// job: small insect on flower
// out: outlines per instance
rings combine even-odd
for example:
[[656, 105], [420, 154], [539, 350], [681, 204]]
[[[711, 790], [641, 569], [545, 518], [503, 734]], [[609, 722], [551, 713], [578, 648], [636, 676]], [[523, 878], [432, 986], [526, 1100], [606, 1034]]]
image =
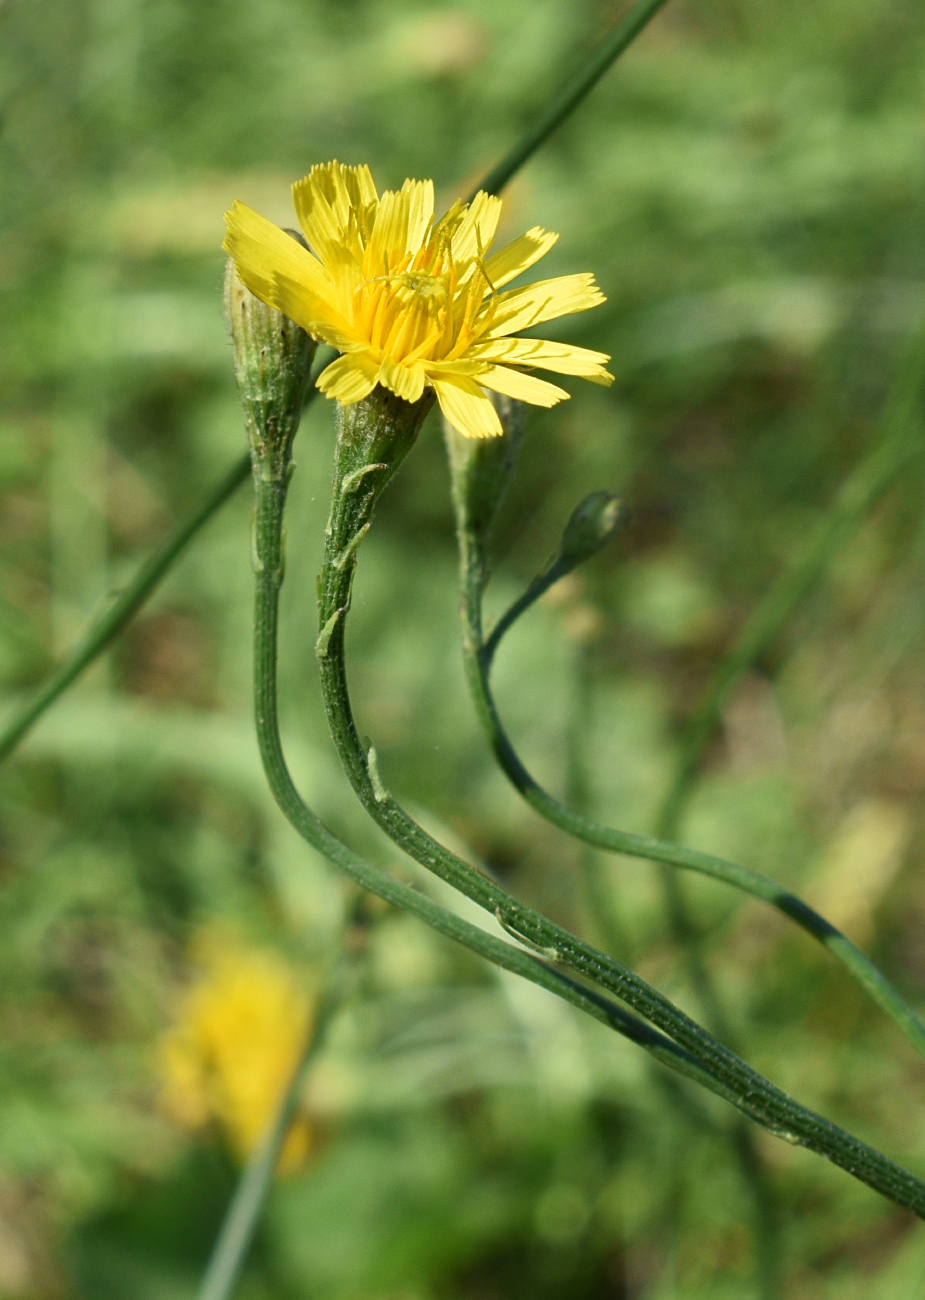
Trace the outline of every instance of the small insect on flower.
[[406, 180], [401, 190], [378, 195], [368, 166], [350, 167], [334, 162], [317, 166], [293, 187], [295, 209], [311, 250], [303, 248], [284, 231], [239, 201], [226, 215], [227, 233], [224, 245], [245, 285], [257, 296], [342, 353], [319, 377], [318, 388], [347, 406], [365, 398], [378, 383], [412, 403], [431, 387], [449, 424], [470, 438], [501, 436], [502, 426], [486, 389], [538, 406], [551, 407], [570, 395], [561, 388], [526, 372], [536, 367], [610, 385], [606, 354], [553, 341], [512, 337], [516, 332], [602, 304], [604, 297], [591, 274], [572, 274], [501, 292], [502, 287], [539, 261], [559, 237], [537, 226], [489, 256], [502, 207], [501, 199], [480, 191], [469, 205], [459, 202], [435, 222], [433, 182]]

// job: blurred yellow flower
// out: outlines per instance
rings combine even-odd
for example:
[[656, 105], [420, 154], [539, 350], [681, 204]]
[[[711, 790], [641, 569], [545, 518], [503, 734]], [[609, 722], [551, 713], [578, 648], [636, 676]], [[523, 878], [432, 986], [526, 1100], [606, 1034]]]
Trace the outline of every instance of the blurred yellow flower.
[[[238, 1158], [245, 1159], [259, 1142], [287, 1086], [310, 1031], [315, 1006], [302, 978], [276, 953], [247, 946], [226, 931], [209, 931], [199, 939], [194, 957], [199, 974], [180, 1001], [174, 1024], [161, 1040], [159, 1050], [164, 1108], [177, 1123], [192, 1130], [217, 1120]], [[286, 1173], [301, 1165], [311, 1145], [311, 1131], [307, 1116], [297, 1115], [281, 1152], [279, 1169]]]
[[562, 388], [524, 372], [534, 368], [580, 376], [605, 385], [612, 383], [605, 354], [563, 343], [511, 337], [515, 332], [601, 304], [605, 299], [591, 274], [571, 274], [500, 293], [499, 289], [537, 262], [559, 237], [537, 226], [488, 257], [503, 205], [499, 198], [480, 191], [470, 205], [458, 202], [435, 223], [433, 181], [406, 180], [401, 190], [378, 195], [368, 166], [349, 167], [335, 162], [317, 166], [293, 187], [294, 206], [312, 252], [240, 201], [226, 214], [227, 234], [224, 244], [247, 288], [343, 354], [321, 374], [317, 386], [329, 397], [350, 405], [367, 396], [378, 383], [413, 403], [431, 386], [447, 421], [463, 435], [476, 438], [499, 436], [503, 429], [486, 389], [547, 408], [570, 396]]

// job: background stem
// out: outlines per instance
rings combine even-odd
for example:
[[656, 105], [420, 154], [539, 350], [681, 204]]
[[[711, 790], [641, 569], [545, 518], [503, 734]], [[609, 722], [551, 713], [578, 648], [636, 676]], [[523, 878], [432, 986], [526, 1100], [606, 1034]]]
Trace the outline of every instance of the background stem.
[[9, 755], [42, 714], [57, 700], [112, 642], [156, 588], [192, 539], [247, 478], [250, 467], [250, 456], [245, 452], [226, 472], [192, 513], [178, 524], [163, 542], [141, 566], [134, 577], [93, 624], [72, 652], [46, 680], [33, 699], [16, 711], [0, 733], [0, 762]]
[[480, 189], [496, 195], [570, 115], [663, 6], [667, 0], [637, 0], [598, 51], [565, 87], [558, 93], [536, 122], [500, 162], [485, 176], [468, 197], [469, 202]]
[[920, 455], [923, 447], [920, 404], [925, 373], [925, 329], [914, 336], [886, 405], [873, 446], [843, 482], [806, 547], [768, 589], [717, 666], [702, 699], [684, 730], [677, 769], [657, 819], [657, 835], [667, 839], [675, 838], [696, 781], [700, 762], [722, 719], [722, 712], [744, 674], [769, 650], [796, 609], [827, 570], [841, 548], [913, 457]]
[[309, 1067], [323, 1044], [328, 1024], [343, 1000], [345, 990], [343, 978], [335, 978], [331, 988], [324, 997], [302, 1053], [264, 1135], [243, 1170], [214, 1245], [198, 1295], [198, 1300], [231, 1300], [247, 1256], [264, 1202], [271, 1186], [280, 1153], [294, 1117], [301, 1088]]

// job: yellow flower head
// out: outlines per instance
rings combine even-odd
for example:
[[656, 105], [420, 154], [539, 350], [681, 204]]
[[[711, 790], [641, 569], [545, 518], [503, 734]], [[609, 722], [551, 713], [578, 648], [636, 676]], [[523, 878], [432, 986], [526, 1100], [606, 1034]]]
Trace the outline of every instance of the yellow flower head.
[[378, 382], [411, 403], [432, 387], [447, 421], [463, 435], [477, 438], [501, 435], [501, 424], [485, 389], [540, 406], [550, 407], [569, 396], [562, 388], [524, 372], [536, 367], [609, 385], [613, 379], [604, 367], [608, 355], [567, 344], [511, 337], [518, 331], [599, 305], [605, 299], [590, 274], [567, 275], [503, 292], [498, 291], [545, 255], [559, 236], [538, 226], [489, 256], [502, 205], [500, 199], [480, 191], [470, 205], [458, 203], [435, 222], [433, 182], [407, 180], [400, 191], [378, 195], [368, 166], [350, 167], [334, 162], [317, 166], [292, 188], [297, 215], [312, 252], [240, 201], [226, 214], [227, 234], [224, 245], [247, 288], [343, 354], [321, 374], [317, 385], [327, 396], [349, 405], [367, 396]]
[[[217, 1119], [241, 1160], [248, 1156], [262, 1136], [282, 1096], [301, 1053], [312, 1024], [313, 1005], [295, 971], [273, 952], [251, 948], [223, 932], [207, 932], [198, 945], [199, 975], [181, 1001], [175, 1023], [159, 1042], [164, 1108], [183, 1127], [194, 1129]], [[311, 1134], [307, 1116], [297, 1115], [283, 1148], [279, 1165], [285, 1173], [299, 1166], [309, 1149]]]

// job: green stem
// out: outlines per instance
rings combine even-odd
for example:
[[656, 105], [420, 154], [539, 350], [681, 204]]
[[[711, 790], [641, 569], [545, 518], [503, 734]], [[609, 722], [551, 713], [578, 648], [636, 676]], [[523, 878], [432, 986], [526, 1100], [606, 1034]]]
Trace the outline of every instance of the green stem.
[[842, 964], [925, 1057], [925, 1025], [871, 960], [832, 924], [794, 894], [764, 876], [705, 852], [662, 839], [621, 831], [567, 807], [539, 785], [515, 751], [500, 718], [490, 684], [491, 657], [498, 644], [494, 636], [482, 643], [482, 599], [486, 561], [481, 547], [459, 519], [464, 661], [467, 677], [479, 717], [500, 766], [519, 793], [541, 816], [572, 836], [605, 851], [636, 857], [691, 871], [722, 882], [771, 905], [818, 941]]
[[[501, 767], [526, 800], [542, 815], [567, 832], [596, 847], [681, 866], [720, 879], [775, 906], [828, 948], [925, 1056], [925, 1026], [872, 963], [854, 944], [795, 896], [766, 879], [722, 860], [664, 842], [675, 836], [679, 820], [695, 779], [702, 753], [739, 678], [770, 643], [852, 528], [857, 525], [916, 449], [914, 409], [921, 382], [921, 337], [916, 337], [885, 418], [885, 432], [874, 449], [842, 487], [833, 508], [807, 552], [769, 593], [720, 667], [702, 705], [690, 724], [680, 763], [659, 823], [660, 841], [619, 832], [571, 810], [543, 790], [524, 767], [504, 731], [490, 690], [489, 673], [499, 642], [520, 615], [550, 586], [559, 572], [555, 561], [542, 572], [501, 618], [483, 643], [481, 603], [487, 572], [484, 545], [466, 517], [463, 492], [455, 491], [463, 592], [464, 651], [467, 672], [478, 711]], [[672, 932], [684, 951], [690, 980], [711, 1023], [725, 1041], [731, 1042], [726, 1013], [713, 985], [677, 874], [666, 865], [662, 871], [662, 884]], [[756, 1202], [760, 1274], [766, 1296], [779, 1294], [779, 1257], [773, 1241], [776, 1215], [751, 1136], [738, 1125], [733, 1135], [740, 1166]]]
[[597, 53], [555, 97], [541, 116], [510, 151], [485, 177], [469, 197], [481, 190], [496, 195], [581, 103], [616, 60], [629, 47], [667, 0], [638, 0], [616, 27]]
[[[255, 546], [256, 564], [254, 668], [255, 711], [258, 745], [269, 786], [280, 809], [298, 834], [333, 866], [363, 888], [420, 919], [431, 928], [491, 962], [548, 990], [650, 1052], [656, 1059], [735, 1105], [746, 1104], [709, 1071], [696, 1057], [634, 1015], [529, 952], [504, 941], [471, 924], [354, 853], [328, 829], [302, 799], [294, 785], [283, 754], [278, 722], [277, 659], [279, 596], [283, 573], [283, 519], [288, 475], [258, 464], [255, 468], [256, 506]], [[897, 1167], [892, 1181], [912, 1178]], [[918, 1194], [925, 1216], [925, 1182]]]
[[[559, 575], [572, 567], [559, 556], [545, 568], [500, 618], [488, 639], [483, 638], [482, 602], [488, 571], [485, 542], [490, 534], [491, 519], [479, 533], [468, 513], [472, 498], [463, 488], [464, 476], [458, 474], [459, 465], [454, 465], [454, 504], [456, 508], [462, 595], [461, 606], [465, 668], [477, 709], [499, 763], [517, 789], [541, 815], [587, 845], [611, 851], [610, 828], [600, 826], [584, 814], [572, 811], [541, 788], [527, 771], [509, 741], [501, 723], [490, 688], [490, 668], [503, 636], [520, 616], [550, 587]], [[753, 1208], [757, 1283], [763, 1300], [778, 1300], [782, 1292], [780, 1217], [770, 1182], [752, 1135], [740, 1115], [728, 1136]], [[701, 967], [694, 985], [720, 1037], [732, 1046], [729, 1030], [705, 968]], [[606, 833], [604, 840], [579, 832], [593, 826]], [[603, 909], [603, 922], [610, 931], [609, 908]], [[451, 441], [451, 464], [455, 460]]]
[[[842, 485], [834, 503], [807, 549], [770, 589], [719, 666], [700, 705], [686, 729], [675, 774], [656, 823], [656, 833], [664, 840], [678, 840], [684, 812], [698, 779], [702, 757], [720, 722], [723, 710], [741, 678], [770, 646], [789, 617], [828, 566], [840, 547], [915, 452], [915, 404], [921, 387], [923, 336], [920, 331], [912, 341], [901, 378], [887, 406], [883, 430], [872, 451]], [[710, 1023], [729, 1042], [727, 1013], [712, 979], [703, 950], [703, 938], [691, 915], [683, 883], [669, 866], [661, 866], [661, 883], [670, 929], [683, 953], [689, 980]], [[925, 1027], [874, 966], [847, 938], [832, 928], [823, 941], [877, 1000], [921, 1053], [925, 1056]], [[776, 1214], [757, 1151], [740, 1123], [734, 1133], [740, 1165], [751, 1187], [759, 1222], [775, 1224]], [[759, 1227], [759, 1257], [769, 1296], [779, 1293], [779, 1255], [773, 1243], [767, 1242]], [[813, 914], [816, 926], [822, 919]]]
[[330, 1019], [342, 1001], [344, 990], [341, 981], [337, 981], [322, 1002], [310, 1035], [285, 1091], [261, 1141], [250, 1158], [239, 1180], [212, 1251], [198, 1295], [198, 1300], [231, 1300], [248, 1253], [264, 1202], [271, 1186], [279, 1155], [293, 1119], [304, 1079], [323, 1042]]
[[480, 649], [481, 654], [486, 664], [490, 665], [503, 638], [520, 616], [535, 604], [551, 587], [571, 570], [571, 566], [562, 561], [560, 557], [557, 557], [532, 579], [525, 590], [501, 616]]
[[[717, 1135], [731, 1148], [752, 1205], [753, 1228], [752, 1232], [757, 1292], [762, 1300], [780, 1300], [782, 1293], [782, 1259], [781, 1217], [771, 1178], [762, 1160], [751, 1128], [743, 1116], [736, 1115], [732, 1126], [719, 1125], [704, 1113], [702, 1107], [693, 1110], [689, 1093], [676, 1085], [665, 1090], [668, 1103], [675, 1111]], [[575, 672], [576, 687], [567, 738], [567, 801], [582, 812], [589, 803], [582, 749], [592, 715], [590, 656], [587, 647], [580, 647], [576, 655]], [[616, 920], [613, 891], [604, 872], [603, 854], [594, 846], [580, 840], [581, 868], [589, 910], [597, 933], [604, 937], [606, 951], [616, 954], [627, 947]]]
[[111, 643], [151, 594], [192, 539], [247, 478], [250, 465], [249, 455], [245, 453], [225, 473], [195, 510], [175, 527], [165, 540], [141, 566], [135, 576], [91, 626], [82, 640], [45, 682], [33, 698], [14, 714], [0, 733], [0, 762], [7, 758], [38, 719]]
[[[120, 633], [157, 587], [192, 540], [249, 476], [252, 456], [246, 451], [230, 467], [187, 518], [179, 523], [141, 566], [131, 581], [116, 597], [107, 609], [93, 622], [81, 641], [67, 658], [50, 676], [32, 699], [14, 714], [0, 733], [0, 762], [7, 758], [42, 715], [105, 650]], [[333, 357], [331, 349], [320, 349], [312, 369], [313, 381]], [[308, 389], [305, 401], [306, 407], [318, 392], [313, 383]]]
[[[246, 478], [250, 460], [245, 455], [235, 462], [193, 513], [171, 533], [165, 542], [145, 561], [136, 576], [102, 616], [93, 623], [75, 650], [50, 676], [32, 700], [16, 713], [0, 733], [0, 762], [6, 759], [37, 720], [109, 645], [155, 589], [188, 544]], [[490, 171], [477, 188], [498, 194], [560, 124], [566, 119], [666, 0], [643, 0], [634, 7], [587, 66], [565, 90], [555, 96], [546, 110], [503, 160]]]
[[[355, 792], [373, 819], [403, 851], [496, 917], [505, 928], [528, 945], [622, 1000], [670, 1037], [700, 1064], [708, 1077], [737, 1099], [735, 1104], [752, 1119], [773, 1132], [825, 1156], [871, 1186], [925, 1217], [925, 1184], [881, 1155], [799, 1104], [761, 1076], [639, 976], [514, 898], [498, 883], [439, 844], [404, 811], [383, 784], [372, 749], [367, 753], [357, 732], [350, 705], [344, 658], [345, 628], [359, 543], [371, 524], [377, 493], [354, 490], [377, 474], [376, 468], [359, 478], [358, 465], [364, 454], [375, 467], [382, 427], [401, 416], [393, 398], [378, 388], [364, 401], [338, 411], [338, 433], [332, 503], [319, 586], [320, 635], [317, 649], [324, 701], [334, 742]], [[270, 705], [266, 690], [258, 676], [258, 719]], [[415, 413], [405, 411], [406, 433]], [[265, 676], [270, 666], [264, 662], [259, 671]]]

